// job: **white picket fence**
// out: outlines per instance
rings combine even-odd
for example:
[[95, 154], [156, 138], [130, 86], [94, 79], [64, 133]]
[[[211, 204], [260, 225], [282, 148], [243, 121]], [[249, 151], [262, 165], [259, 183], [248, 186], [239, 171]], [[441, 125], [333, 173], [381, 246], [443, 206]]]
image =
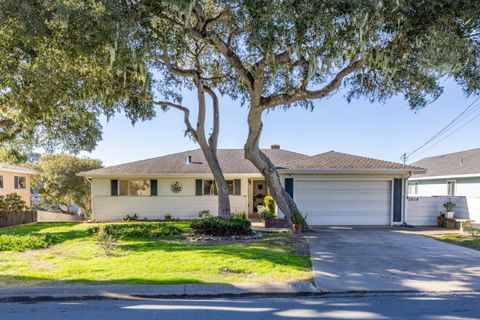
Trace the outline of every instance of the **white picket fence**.
[[456, 205], [454, 209], [455, 214], [455, 218], [476, 220], [476, 222], [480, 222], [480, 198], [472, 197], [453, 197], [443, 196], [421, 197], [413, 196], [407, 198], [406, 213], [406, 223], [415, 226], [435, 226], [437, 218], [441, 212], [444, 212], [443, 204], [449, 201], [454, 202]]

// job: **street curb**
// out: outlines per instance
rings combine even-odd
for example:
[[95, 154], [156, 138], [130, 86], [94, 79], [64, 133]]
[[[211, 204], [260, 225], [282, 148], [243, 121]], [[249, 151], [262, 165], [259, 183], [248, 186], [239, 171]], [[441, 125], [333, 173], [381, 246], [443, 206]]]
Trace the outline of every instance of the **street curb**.
[[444, 292], [438, 291], [430, 292], [409, 290], [403, 291], [355, 291], [333, 292], [314, 292], [310, 291], [263, 293], [255, 292], [233, 293], [211, 294], [169, 294], [149, 295], [141, 294], [137, 295], [133, 294], [112, 294], [92, 295], [70, 296], [27, 296], [20, 296], [0, 297], [0, 303], [41, 302], [83, 301], [92, 300], [129, 300], [152, 299], [189, 299], [210, 298], [214, 299], [225, 298], [270, 298], [305, 297], [330, 298], [353, 297], [391, 296], [417, 295], [420, 296], [447, 296], [480, 295], [480, 291], [456, 291]]

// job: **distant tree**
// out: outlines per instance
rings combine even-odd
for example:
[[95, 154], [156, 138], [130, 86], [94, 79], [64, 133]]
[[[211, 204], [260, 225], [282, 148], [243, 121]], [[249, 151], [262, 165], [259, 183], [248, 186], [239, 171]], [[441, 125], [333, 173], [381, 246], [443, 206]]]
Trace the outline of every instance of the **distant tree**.
[[43, 203], [50, 206], [66, 205], [69, 209], [72, 204], [76, 204], [88, 213], [91, 211], [91, 187], [89, 182], [83, 177], [76, 176], [79, 172], [102, 168], [102, 162], [98, 160], [86, 158], [81, 158], [69, 155], [61, 154], [56, 155], [45, 155], [41, 157], [34, 167], [38, 171], [37, 175], [33, 176], [33, 187], [39, 191]]

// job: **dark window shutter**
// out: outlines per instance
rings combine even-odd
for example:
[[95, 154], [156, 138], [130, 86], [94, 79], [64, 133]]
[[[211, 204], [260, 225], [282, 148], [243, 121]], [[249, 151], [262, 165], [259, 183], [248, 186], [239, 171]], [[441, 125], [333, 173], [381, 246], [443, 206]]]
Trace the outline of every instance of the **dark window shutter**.
[[199, 179], [196, 179], [195, 182], [195, 186], [196, 186], [195, 190], [196, 190], [195, 192], [196, 196], [202, 196], [203, 194], [203, 180]]
[[292, 178], [285, 178], [285, 190], [293, 199], [294, 195], [294, 179]]
[[111, 196], [118, 196], [118, 180], [111, 180]]
[[401, 222], [402, 218], [402, 179], [395, 178], [393, 186], [394, 187], [393, 212], [393, 221], [396, 222]]
[[151, 190], [150, 195], [153, 196], [157, 196], [158, 194], [157, 181], [155, 178], [154, 180], [150, 180], [150, 184]]
[[235, 179], [234, 182], [234, 195], [241, 195], [241, 179]]
[[17, 189], [19, 188], [19, 183], [18, 179], [19, 180], [17, 176], [14, 176], [14, 188]]

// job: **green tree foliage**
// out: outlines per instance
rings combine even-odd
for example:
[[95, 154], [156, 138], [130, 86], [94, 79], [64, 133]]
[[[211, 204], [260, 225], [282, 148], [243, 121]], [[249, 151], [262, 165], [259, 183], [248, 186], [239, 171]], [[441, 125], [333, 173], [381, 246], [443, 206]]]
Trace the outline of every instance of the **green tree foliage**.
[[26, 203], [22, 198], [21, 196], [16, 193], [11, 193], [4, 196], [0, 196], [0, 211], [18, 212], [27, 209]]
[[90, 211], [90, 183], [83, 177], [76, 175], [81, 172], [96, 169], [102, 167], [101, 161], [93, 159], [83, 158], [62, 154], [58, 155], [43, 155], [35, 166], [35, 168], [39, 173], [33, 177], [33, 186], [39, 190], [42, 199], [46, 205], [65, 205], [69, 207], [73, 204], [76, 204], [88, 212]]
[[118, 15], [125, 8], [110, 0], [108, 8], [98, 1], [33, 1], [1, 0], [0, 8], [0, 142], [30, 143], [40, 146], [52, 148], [59, 147], [68, 151], [91, 150], [101, 137], [101, 126], [98, 119], [100, 115], [110, 116], [121, 111], [133, 121], [150, 118], [155, 114], [151, 103], [144, 103], [149, 99], [138, 99], [150, 95], [150, 74], [146, 66], [142, 48], [137, 48], [134, 42], [129, 42], [130, 29], [122, 26], [129, 24], [128, 15]]

